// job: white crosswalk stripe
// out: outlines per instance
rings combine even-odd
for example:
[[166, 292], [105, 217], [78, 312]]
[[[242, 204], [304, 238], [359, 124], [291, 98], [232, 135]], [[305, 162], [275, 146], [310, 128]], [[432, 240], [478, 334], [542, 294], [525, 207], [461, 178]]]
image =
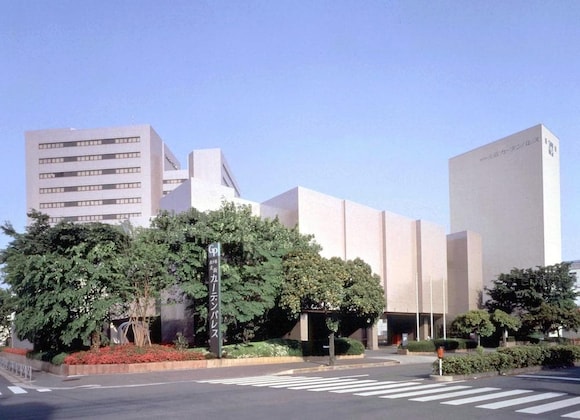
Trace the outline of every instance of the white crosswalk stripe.
[[43, 393], [50, 392], [53, 390], [46, 388], [42, 388], [26, 389], [19, 386], [6, 386], [9, 392], [1, 392], [0, 390], [0, 395], [5, 395], [14, 394], [18, 395], [22, 394], [26, 394], [30, 392], [39, 392]]
[[557, 397], [567, 395], [564, 393], [545, 393], [541, 394], [537, 394], [530, 396], [504, 401], [482, 405], [477, 406], [478, 408], [493, 409], [503, 408], [511, 406], [524, 404], [530, 402], [538, 401]]
[[443, 392], [456, 390], [470, 388], [469, 386], [450, 386], [448, 387], [443, 387], [434, 389], [426, 390], [405, 392], [401, 393], [382, 396], [380, 398], [396, 399], [401, 398], [405, 398], [428, 394], [442, 393]]
[[332, 392], [346, 390], [348, 392], [354, 389], [358, 389], [363, 387], [367, 387], [371, 384], [375, 384], [379, 381], [373, 380], [360, 380], [355, 383], [327, 386], [319, 388], [313, 389], [309, 389], [309, 391], [318, 392]]
[[[540, 405], [519, 410], [516, 410], [516, 412], [532, 414], [539, 414], [558, 409], [569, 407], [580, 403], [580, 397], [576, 397], [554, 402]], [[580, 411], [577, 412], [579, 417], [571, 417], [574, 418], [580, 418]], [[569, 414], [574, 414], [573, 412]], [[567, 417], [566, 415], [562, 417]]]
[[[433, 395], [425, 396], [427, 397], [412, 398], [411, 401], [418, 401], [423, 402], [439, 400], [444, 399], [448, 399], [462, 396], [469, 395], [486, 392], [499, 390], [499, 388], [488, 387], [479, 388], [469, 389], [462, 391]], [[447, 388], [446, 391], [450, 391]]]
[[401, 387], [397, 387], [390, 389], [380, 389], [375, 391], [371, 391], [362, 393], [356, 393], [353, 395], [362, 396], [375, 396], [410, 391], [422, 390], [441, 387], [446, 385], [438, 384], [420, 385], [416, 383], [410, 386]]
[[561, 417], [568, 418], [580, 419], [580, 411], [576, 411], [576, 412], [569, 413], [564, 415]]
[[[371, 386], [365, 386], [361, 388], [356, 389], [357, 392], [366, 391], [370, 391], [384, 389], [390, 389], [405, 386], [417, 384], [417, 385], [421, 382], [402, 382], [386, 381], [378, 382]], [[345, 389], [343, 390], [336, 390], [330, 392], [337, 393], [347, 393], [352, 392], [352, 389]]]
[[[576, 406], [580, 406], [580, 397], [572, 397], [565, 393], [559, 392], [539, 392], [528, 389], [517, 389], [505, 390], [493, 387], [474, 387], [459, 381], [443, 383], [425, 383], [420, 379], [409, 381], [380, 381], [362, 378], [369, 375], [344, 376], [330, 378], [324, 377], [285, 376], [267, 376], [197, 381], [201, 383], [220, 384], [259, 387], [267, 387], [275, 389], [304, 390], [313, 392], [346, 393], [357, 396], [368, 397], [376, 397], [386, 399], [402, 399], [406, 398], [414, 402], [436, 402], [447, 405], [456, 406], [472, 404], [477, 408], [494, 410], [525, 405], [536, 402], [553, 399], [554, 401], [523, 408], [514, 411], [519, 413], [534, 414], [541, 414]], [[580, 410], [567, 413], [562, 413], [560, 417], [567, 418], [580, 419]], [[480, 405], [476, 404], [487, 401], [492, 401]]]
[[450, 401], [444, 402], [441, 404], [456, 405], [461, 405], [493, 399], [497, 399], [509, 396], [519, 395], [520, 394], [533, 392], [529, 390], [512, 390], [510, 391], [506, 391], [479, 396]]

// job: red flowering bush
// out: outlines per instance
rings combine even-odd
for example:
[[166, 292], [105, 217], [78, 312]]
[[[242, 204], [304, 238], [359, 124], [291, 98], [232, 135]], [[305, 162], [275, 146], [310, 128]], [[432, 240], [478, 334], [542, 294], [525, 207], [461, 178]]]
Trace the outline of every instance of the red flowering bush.
[[26, 356], [26, 354], [31, 350], [21, 348], [17, 348], [3, 347], [1, 351], [14, 354]]
[[125, 364], [154, 362], [173, 361], [196, 360], [202, 360], [206, 358], [203, 352], [191, 350], [183, 351], [177, 350], [170, 346], [154, 345], [142, 347], [138, 347], [132, 344], [125, 345], [117, 345], [101, 348], [96, 351], [90, 350], [73, 353], [64, 358], [64, 363], [68, 365], [116, 364]]

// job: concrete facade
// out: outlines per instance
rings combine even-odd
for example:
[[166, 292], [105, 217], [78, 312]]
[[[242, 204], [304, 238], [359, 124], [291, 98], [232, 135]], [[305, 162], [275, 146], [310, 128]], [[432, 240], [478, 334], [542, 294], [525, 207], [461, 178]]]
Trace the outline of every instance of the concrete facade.
[[149, 125], [127, 127], [92, 129], [85, 130], [63, 129], [26, 131], [26, 176], [27, 210], [35, 209], [49, 215], [51, 224], [63, 220], [78, 222], [97, 221], [107, 223], [118, 223], [128, 219], [136, 225], [147, 225], [151, 217], [157, 215], [160, 200], [163, 194], [163, 177], [167, 149], [158, 135]]
[[[220, 149], [195, 150], [189, 155], [187, 168], [182, 168], [178, 160], [149, 125], [83, 130], [41, 130], [26, 132], [27, 207], [37, 209], [49, 215], [53, 224], [61, 220], [118, 223], [128, 219], [134, 225], [147, 226], [160, 209], [181, 212], [193, 207], [201, 211], [217, 210], [226, 201], [250, 206], [254, 215], [269, 218], [277, 217], [288, 227], [298, 226], [301, 233], [314, 235], [324, 257], [361, 258], [380, 276], [385, 293], [385, 313], [374, 328], [359, 332], [357, 336], [373, 349], [380, 342], [399, 344], [405, 338], [411, 340], [442, 336], [447, 315], [477, 308], [475, 296], [482, 286], [481, 263], [481, 239], [476, 233], [468, 232], [447, 236], [443, 227], [426, 221], [413, 219], [300, 187], [295, 188], [262, 203], [251, 202], [240, 197], [240, 189]], [[161, 316], [172, 331], [192, 327], [181, 324], [180, 317], [186, 313], [186, 304], [161, 307]], [[308, 314], [304, 314], [293, 333], [297, 338], [308, 339]]]
[[[298, 226], [301, 233], [314, 235], [316, 242], [322, 246], [321, 254], [327, 258], [336, 256], [345, 259], [361, 258], [370, 265], [373, 271], [380, 276], [385, 293], [385, 314], [376, 330], [367, 332], [366, 340], [397, 342], [404, 333], [411, 339], [441, 336], [442, 325], [446, 316], [448, 302], [447, 291], [447, 238], [444, 228], [430, 222], [415, 220], [389, 212], [377, 210], [301, 187], [297, 187], [262, 203], [262, 217], [278, 217], [286, 226]], [[460, 302], [452, 302], [453, 307], [461, 306]], [[464, 306], [476, 309], [469, 303]], [[467, 267], [467, 260], [461, 263]]]
[[474, 232], [466, 231], [447, 235], [447, 262], [448, 284], [448, 297], [449, 301], [448, 310], [448, 314], [451, 319], [460, 314], [479, 307], [481, 300], [483, 277], [482, 248], [482, 242], [481, 235]]
[[483, 271], [484, 286], [489, 286], [498, 275], [514, 268], [526, 268], [561, 263], [560, 162], [560, 146], [558, 138], [542, 125], [537, 125], [453, 158], [449, 160], [451, 232], [472, 231], [479, 233], [482, 237]]

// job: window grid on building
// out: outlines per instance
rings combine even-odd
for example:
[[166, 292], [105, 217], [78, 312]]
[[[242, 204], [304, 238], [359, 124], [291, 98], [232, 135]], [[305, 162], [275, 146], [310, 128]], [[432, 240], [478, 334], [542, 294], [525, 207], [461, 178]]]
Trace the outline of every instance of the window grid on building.
[[76, 186], [60, 187], [40, 188], [39, 191], [40, 194], [49, 194], [71, 192], [96, 191], [104, 190], [121, 189], [132, 189], [141, 188], [141, 182], [134, 182], [132, 183], [103, 184], [91, 185], [82, 185]]
[[100, 139], [85, 140], [64, 142], [39, 143], [38, 148], [40, 149], [49, 149], [69, 147], [95, 146], [100, 145], [122, 144], [135, 143], [140, 142], [140, 137], [126, 137], [122, 138]]
[[119, 159], [140, 158], [141, 155], [140, 152], [128, 152], [124, 153], [106, 154], [92, 155], [72, 156], [64, 157], [39, 158], [39, 164], [55, 164], [69, 162], [76, 162], [95, 161], [113, 159]]
[[39, 179], [47, 179], [69, 177], [96, 176], [103, 175], [119, 174], [138, 173], [142, 172], [140, 167], [131, 167], [129, 168], [98, 169], [92, 170], [77, 171], [44, 173], [39, 173]]
[[163, 180], [163, 184], [181, 184], [187, 180], [185, 179], [170, 179], [166, 180]]
[[63, 202], [58, 202], [40, 203], [40, 209], [60, 208], [67, 207], [78, 207], [111, 205], [128, 204], [137, 204], [141, 203], [141, 197], [131, 197], [129, 198], [106, 199], [90, 200], [86, 200]]
[[134, 217], [140, 217], [143, 215], [140, 213], [122, 213], [118, 214], [91, 215], [74, 216], [60, 217], [53, 217], [49, 218], [49, 224], [55, 224], [62, 221], [73, 222], [90, 222], [106, 220], [125, 220]]

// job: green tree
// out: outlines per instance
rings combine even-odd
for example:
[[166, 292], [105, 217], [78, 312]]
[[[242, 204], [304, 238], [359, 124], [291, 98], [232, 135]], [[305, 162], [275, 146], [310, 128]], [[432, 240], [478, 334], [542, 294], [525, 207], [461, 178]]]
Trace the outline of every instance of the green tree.
[[116, 227], [100, 224], [74, 224], [62, 222], [53, 227], [49, 226], [47, 215], [32, 211], [29, 215], [33, 221], [23, 234], [17, 233], [9, 223], [2, 226], [3, 232], [13, 238], [8, 247], [0, 252], [0, 261], [3, 265], [4, 278], [16, 297], [16, 311], [15, 326], [18, 336], [32, 341], [38, 350], [55, 351], [79, 347], [87, 341], [98, 347], [102, 327], [109, 315], [109, 308], [120, 301], [116, 289], [120, 274], [113, 268], [118, 254], [128, 244], [125, 235]]
[[339, 329], [341, 320], [346, 316], [353, 317], [358, 320], [358, 327], [365, 327], [373, 324], [383, 311], [384, 307], [384, 294], [378, 276], [372, 274], [370, 266], [359, 259], [352, 261], [345, 261], [339, 258], [326, 259], [314, 252], [303, 251], [289, 254], [284, 263], [285, 279], [280, 297], [280, 306], [288, 311], [293, 316], [297, 318], [302, 311], [319, 311], [323, 313], [329, 333], [329, 353], [330, 365], [334, 364], [335, 359], [334, 344], [334, 338]]
[[457, 316], [452, 323], [452, 329], [463, 334], [477, 334], [478, 346], [480, 346], [480, 337], [488, 337], [496, 330], [492, 322], [491, 322], [489, 313], [484, 310], [471, 310]]
[[181, 289], [194, 301], [194, 313], [198, 323], [197, 333], [202, 336], [207, 333], [207, 311], [208, 293], [206, 284], [207, 268], [207, 246], [213, 242], [221, 242], [222, 258], [221, 262], [222, 326], [226, 340], [233, 342], [247, 341], [264, 334], [270, 322], [269, 316], [275, 309], [283, 278], [282, 258], [293, 249], [319, 249], [312, 241], [312, 237], [300, 234], [296, 228], [287, 228], [276, 219], [263, 219], [252, 214], [251, 207], [224, 203], [219, 210], [201, 213], [194, 209], [175, 215], [163, 213], [153, 221], [153, 227], [161, 230], [169, 249], [169, 263], [170, 271], [180, 285]]
[[500, 274], [497, 279], [493, 281], [492, 287], [486, 289], [490, 299], [485, 303], [490, 312], [498, 309], [521, 318], [522, 324], [520, 331], [529, 334], [535, 331], [540, 331], [545, 334], [563, 327], [576, 330], [580, 327], [580, 321], [575, 300], [578, 294], [575, 290], [575, 276], [570, 272], [570, 263], [562, 263], [557, 265], [524, 269], [513, 268], [509, 273]]
[[10, 331], [12, 315], [15, 309], [16, 303], [15, 298], [12, 294], [10, 290], [0, 287], [0, 335], [8, 336]]
[[508, 330], [512, 330], [515, 331], [521, 327], [521, 320], [517, 317], [508, 314], [500, 309], [497, 309], [492, 313], [490, 318], [493, 324], [502, 329], [502, 341], [504, 346], [508, 345], [507, 344]]
[[150, 331], [150, 320], [157, 315], [157, 309], [160, 302], [162, 292], [172, 286], [175, 282], [175, 277], [169, 272], [169, 251], [163, 237], [157, 230], [150, 228], [136, 228], [130, 230], [132, 239], [130, 246], [121, 261], [123, 267], [124, 277], [120, 294], [129, 314], [130, 324], [133, 331], [135, 345], [140, 347], [151, 344]]

